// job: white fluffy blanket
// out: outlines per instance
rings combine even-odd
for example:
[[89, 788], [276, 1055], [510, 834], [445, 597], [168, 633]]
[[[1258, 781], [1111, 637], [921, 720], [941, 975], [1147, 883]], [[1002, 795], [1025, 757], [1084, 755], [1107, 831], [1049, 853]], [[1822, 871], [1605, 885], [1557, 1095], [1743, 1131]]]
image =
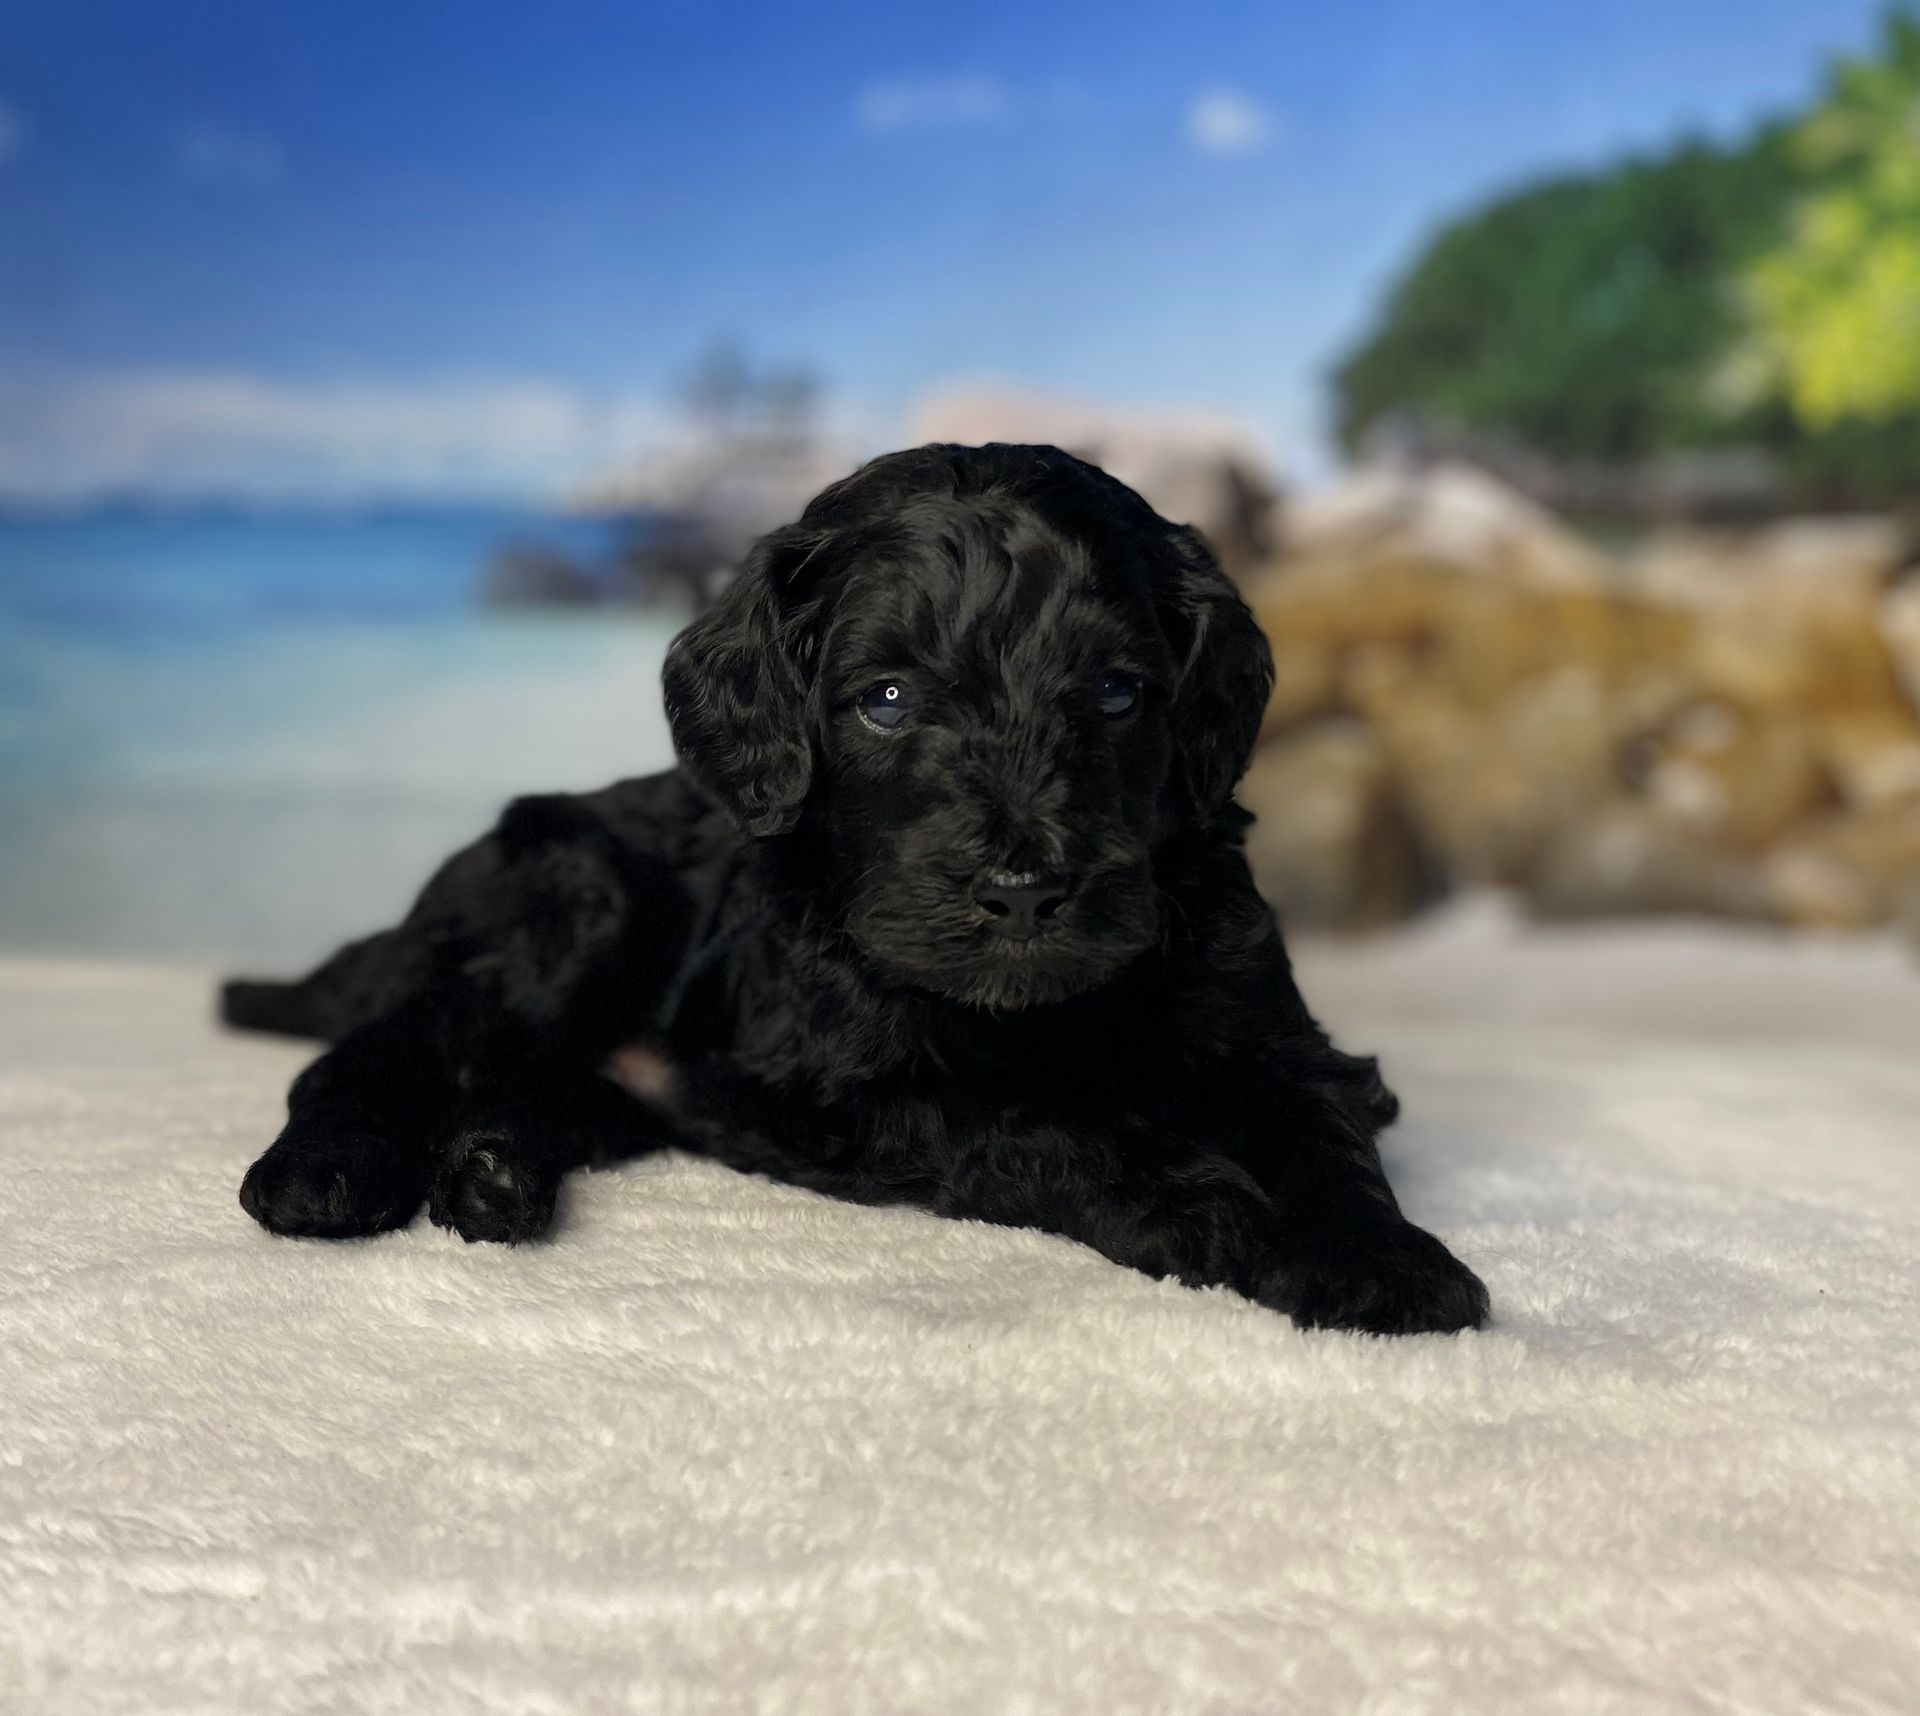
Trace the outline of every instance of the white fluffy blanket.
[[1481, 1336], [1394, 1342], [1302, 1333], [1233, 1297], [1153, 1283], [1049, 1238], [844, 1206], [671, 1158], [577, 1181], [553, 1242], [513, 1252], [469, 1247], [429, 1226], [345, 1247], [270, 1240], [234, 1204], [239, 1172], [275, 1128], [295, 1050], [215, 1034], [199, 977], [62, 964], [0, 966], [0, 1707], [15, 1711], [794, 1712], [1875, 1711], [1920, 1710], [1920, 1175], [1920, 979], [1893, 949], [1774, 943], [1703, 930], [1521, 936], [1482, 907], [1409, 937], [1303, 960], [1309, 993], [1355, 1045], [1380, 1048], [1410, 1112], [1391, 1149], [1405, 1203], [1485, 1274], [1498, 1321]]

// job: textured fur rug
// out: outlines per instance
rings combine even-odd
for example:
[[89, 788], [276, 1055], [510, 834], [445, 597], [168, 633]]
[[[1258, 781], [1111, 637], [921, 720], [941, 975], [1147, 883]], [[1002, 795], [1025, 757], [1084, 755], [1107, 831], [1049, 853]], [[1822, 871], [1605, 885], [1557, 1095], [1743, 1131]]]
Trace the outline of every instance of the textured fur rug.
[[1497, 1321], [1485, 1335], [1393, 1343], [1299, 1332], [1239, 1300], [1149, 1282], [1049, 1238], [846, 1207], [676, 1158], [573, 1181], [555, 1238], [514, 1253], [468, 1246], [429, 1226], [343, 1247], [270, 1240], [234, 1204], [238, 1174], [271, 1132], [298, 1051], [215, 1034], [200, 977], [60, 964], [0, 965], [0, 1709], [30, 1711], [763, 1712], [1914, 1711], [1920, 1703], [1920, 977], [1890, 948], [1775, 943], [1700, 929], [1520, 935], [1482, 906], [1407, 937], [1302, 959], [1308, 995], [1355, 1047], [1380, 1049], [1411, 1116], [1388, 1140], [1402, 1201], [1487, 1278]]

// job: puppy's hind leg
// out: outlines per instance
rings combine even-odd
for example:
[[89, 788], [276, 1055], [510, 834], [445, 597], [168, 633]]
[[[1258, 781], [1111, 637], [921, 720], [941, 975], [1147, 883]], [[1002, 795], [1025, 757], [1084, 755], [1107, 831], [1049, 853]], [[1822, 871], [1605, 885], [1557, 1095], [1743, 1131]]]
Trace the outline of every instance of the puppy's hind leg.
[[244, 1209], [270, 1231], [295, 1236], [338, 1238], [359, 1236], [407, 1224], [422, 1204], [458, 1096], [440, 1049], [440, 1024], [429, 1001], [425, 997], [350, 1032], [302, 1073], [289, 1092], [289, 1118], [281, 1134], [245, 1175], [238, 1197]]

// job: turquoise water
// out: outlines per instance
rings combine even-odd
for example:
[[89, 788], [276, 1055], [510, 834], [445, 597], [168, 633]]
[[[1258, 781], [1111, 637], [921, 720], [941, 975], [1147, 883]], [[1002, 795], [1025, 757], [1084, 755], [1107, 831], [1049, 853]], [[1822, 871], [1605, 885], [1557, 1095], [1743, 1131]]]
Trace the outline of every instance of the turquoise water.
[[203, 732], [301, 715], [332, 690], [335, 667], [349, 670], [373, 638], [435, 637], [435, 647], [411, 650], [413, 670], [426, 676], [458, 665], [462, 634], [538, 638], [540, 628], [488, 626], [477, 596], [488, 559], [508, 543], [534, 542], [591, 561], [609, 553], [614, 538], [607, 524], [510, 511], [450, 510], [405, 512], [108, 512], [62, 517], [0, 519], [0, 787], [78, 767], [112, 766], [175, 732]]
[[520, 513], [114, 515], [0, 522], [0, 948], [295, 963], [398, 909], [439, 855], [475, 833], [514, 792], [586, 786], [662, 763], [669, 754], [658, 699], [658, 664], [674, 622], [626, 612], [487, 610], [476, 596], [489, 557], [505, 544], [535, 542], [589, 558], [612, 546], [606, 526]]
[[181, 638], [238, 635], [328, 620], [407, 621], [470, 610], [488, 558], [507, 543], [534, 543], [594, 561], [613, 548], [614, 528], [604, 523], [514, 510], [376, 511], [378, 512], [114, 511], [54, 517], [0, 518], [0, 624], [161, 646]]

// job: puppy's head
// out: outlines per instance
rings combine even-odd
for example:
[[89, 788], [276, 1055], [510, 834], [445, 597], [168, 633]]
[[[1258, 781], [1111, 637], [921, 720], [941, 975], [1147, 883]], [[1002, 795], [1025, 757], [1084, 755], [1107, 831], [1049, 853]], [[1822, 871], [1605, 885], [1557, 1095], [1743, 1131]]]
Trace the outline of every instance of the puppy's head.
[[668, 710], [682, 763], [754, 836], [803, 842], [827, 912], [890, 979], [972, 1004], [1008, 1010], [1061, 1000], [1106, 981], [1153, 942], [1160, 926], [1154, 855], [1174, 835], [1219, 815], [1247, 761], [1271, 682], [1270, 653], [1248, 611], [1196, 534], [1166, 522], [1118, 481], [1055, 448], [931, 446], [878, 459], [814, 499], [798, 523], [763, 538], [716, 607], [677, 639], [665, 671]]

